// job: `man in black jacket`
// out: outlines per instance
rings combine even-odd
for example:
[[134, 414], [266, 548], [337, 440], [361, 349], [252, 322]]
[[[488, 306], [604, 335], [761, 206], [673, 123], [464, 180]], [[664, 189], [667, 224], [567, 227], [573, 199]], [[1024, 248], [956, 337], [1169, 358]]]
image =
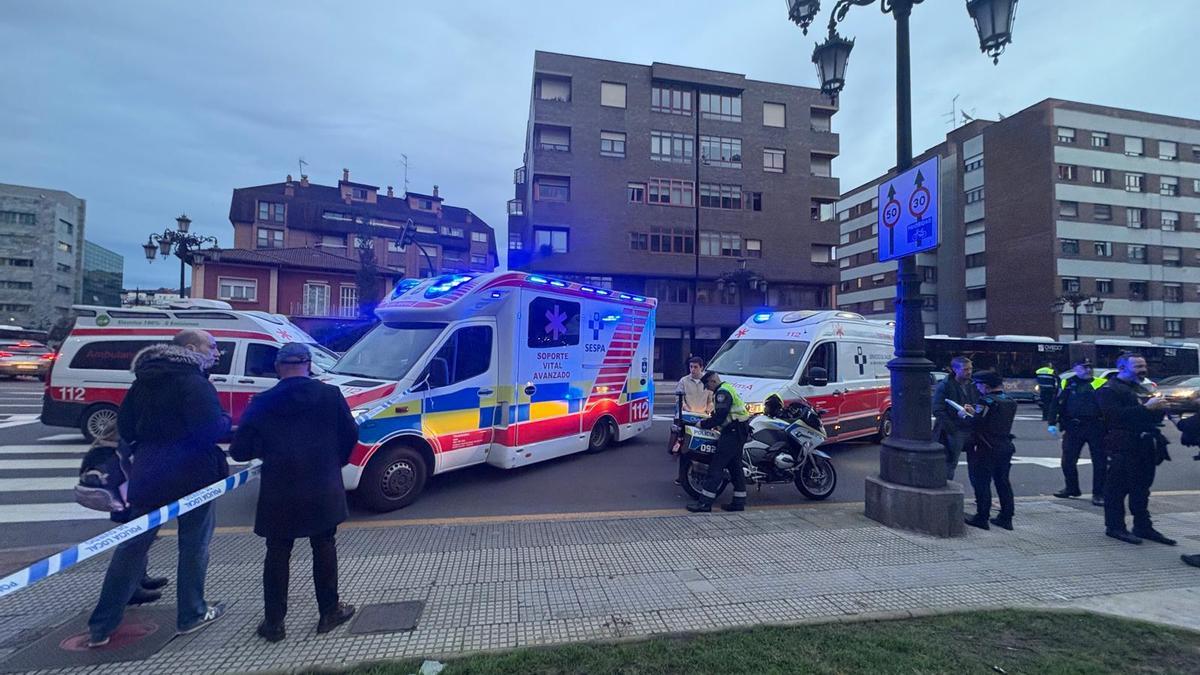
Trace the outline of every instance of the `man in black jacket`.
[[[1181, 433], [1181, 444], [1185, 446], [1200, 446], [1200, 414], [1194, 414], [1180, 420], [1175, 424]], [[1181, 559], [1187, 564], [1191, 566], [1200, 568], [1200, 554], [1185, 555], [1181, 555]], [[1200, 454], [1193, 458], [1200, 461]]]
[[1104, 430], [1097, 398], [1096, 383], [1092, 376], [1091, 363], [1084, 357], [1073, 364], [1074, 375], [1064, 380], [1061, 389], [1051, 404], [1048, 419], [1048, 431], [1053, 435], [1059, 431], [1063, 432], [1061, 465], [1065, 481], [1064, 489], [1054, 494], [1055, 498], [1071, 498], [1081, 496], [1077, 465], [1084, 443], [1088, 446], [1093, 465], [1092, 482], [1092, 505], [1103, 506], [1104, 483], [1107, 467], [1107, 458], [1102, 448]]
[[978, 394], [972, 382], [973, 363], [966, 356], [956, 356], [950, 363], [954, 375], [939, 382], [934, 391], [932, 409], [935, 418], [933, 438], [946, 448], [946, 470], [947, 480], [953, 480], [961, 454], [971, 441], [972, 431], [969, 422], [959, 417], [956, 410], [946, 402], [951, 401], [967, 408], [978, 402]]
[[[216, 390], [204, 374], [220, 357], [214, 337], [201, 330], [183, 330], [168, 344], [153, 344], [137, 353], [131, 363], [136, 378], [119, 409], [117, 423], [120, 437], [132, 446], [133, 454], [127, 494], [132, 517], [137, 517], [170, 503], [228, 476], [228, 463], [216, 442], [230, 431], [230, 417], [220, 406]], [[214, 525], [214, 503], [208, 502], [178, 516], [177, 628], [182, 635], [199, 630], [222, 616], [225, 607], [221, 603], [209, 604], [204, 597], [209, 545]], [[136, 591], [146, 570], [148, 553], [158, 528], [153, 528], [118, 546], [108, 568], [99, 600], [89, 620], [89, 647], [103, 647], [122, 620], [124, 607]]]
[[[973, 441], [967, 449], [969, 478], [975, 493], [976, 515], [965, 520], [966, 524], [987, 530], [990, 523], [1007, 530], [1013, 530], [1014, 496], [1009, 476], [1012, 458], [1015, 452], [1011, 430], [1017, 411], [1017, 403], [1004, 393], [1002, 377], [990, 370], [973, 374], [973, 380], [979, 394], [978, 403], [958, 415], [973, 429]], [[991, 486], [994, 481], [1000, 505], [999, 515], [989, 521], [992, 498]]]
[[[1105, 505], [1105, 524], [1107, 536], [1138, 545], [1145, 539], [1169, 545], [1177, 543], [1153, 528], [1148, 508], [1148, 500], [1158, 461], [1158, 440], [1161, 434], [1158, 428], [1164, 417], [1164, 399], [1151, 396], [1139, 383], [1148, 375], [1145, 359], [1139, 355], [1127, 353], [1117, 358], [1118, 374], [1098, 390], [1098, 402], [1105, 425], [1104, 448], [1110, 459], [1106, 482]], [[1135, 527], [1131, 534], [1126, 528], [1124, 503], [1127, 496]]]
[[256, 630], [258, 635], [273, 643], [285, 638], [290, 555], [296, 538], [308, 538], [313, 552], [313, 575], [320, 616], [317, 633], [327, 633], [351, 618], [356, 608], [339, 601], [335, 536], [337, 526], [349, 516], [341, 471], [358, 439], [357, 425], [339, 388], [311, 379], [309, 347], [301, 343], [288, 343], [278, 351], [274, 366], [280, 382], [269, 390], [254, 397], [244, 415], [231, 447], [231, 455], [238, 460], [262, 459], [263, 464], [254, 533], [266, 539], [267, 551], [263, 572], [265, 617]]

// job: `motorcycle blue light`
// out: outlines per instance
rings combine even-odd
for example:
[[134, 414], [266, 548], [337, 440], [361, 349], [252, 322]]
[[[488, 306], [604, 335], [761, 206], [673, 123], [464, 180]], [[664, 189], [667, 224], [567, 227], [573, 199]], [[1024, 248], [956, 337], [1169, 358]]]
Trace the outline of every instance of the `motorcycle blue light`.
[[753, 319], [755, 323], [763, 323], [769, 321], [771, 317], [771, 313], [761, 313], [754, 315]]

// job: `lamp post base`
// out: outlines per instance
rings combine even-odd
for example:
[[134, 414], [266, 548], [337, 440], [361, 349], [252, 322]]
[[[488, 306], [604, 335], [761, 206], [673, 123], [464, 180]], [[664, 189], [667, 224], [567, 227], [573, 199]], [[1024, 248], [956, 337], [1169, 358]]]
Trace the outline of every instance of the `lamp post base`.
[[877, 476], [867, 476], [865, 483], [865, 516], [888, 527], [912, 531], [944, 538], [963, 536], [964, 532], [964, 500], [962, 488], [957, 482], [947, 482], [943, 487], [933, 488], [915, 487], [888, 482]]

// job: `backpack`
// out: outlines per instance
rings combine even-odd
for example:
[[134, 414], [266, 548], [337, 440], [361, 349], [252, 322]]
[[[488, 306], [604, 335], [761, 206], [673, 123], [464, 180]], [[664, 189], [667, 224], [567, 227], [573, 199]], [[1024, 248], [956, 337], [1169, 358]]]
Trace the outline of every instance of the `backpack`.
[[81, 472], [79, 482], [74, 488], [75, 501], [86, 508], [107, 513], [117, 513], [125, 511], [129, 508], [126, 495], [128, 486], [130, 448], [125, 442], [121, 441], [117, 448], [101, 457], [86, 457]]

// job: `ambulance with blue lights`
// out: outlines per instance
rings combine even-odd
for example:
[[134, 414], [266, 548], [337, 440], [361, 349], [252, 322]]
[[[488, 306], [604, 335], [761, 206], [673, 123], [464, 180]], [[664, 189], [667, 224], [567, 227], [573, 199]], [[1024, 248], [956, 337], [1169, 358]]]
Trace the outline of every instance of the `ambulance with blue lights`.
[[786, 404], [801, 397], [823, 412], [821, 418], [828, 435], [828, 443], [867, 437], [883, 437], [891, 434], [890, 372], [886, 367], [894, 352], [894, 326], [887, 322], [871, 320], [852, 312], [806, 310], [755, 314], [732, 334], [707, 366], [734, 386], [752, 413], [761, 412], [764, 400], [772, 394], [779, 394]]
[[477, 275], [451, 275], [401, 282], [375, 310], [381, 323], [364, 336], [320, 379], [341, 388], [359, 424], [360, 440], [343, 472], [345, 487], [365, 506], [382, 512], [403, 507], [416, 500], [432, 476], [483, 463], [509, 469], [582, 451], [598, 452], [649, 429], [652, 423], [655, 299], [523, 273], [500, 272]]

